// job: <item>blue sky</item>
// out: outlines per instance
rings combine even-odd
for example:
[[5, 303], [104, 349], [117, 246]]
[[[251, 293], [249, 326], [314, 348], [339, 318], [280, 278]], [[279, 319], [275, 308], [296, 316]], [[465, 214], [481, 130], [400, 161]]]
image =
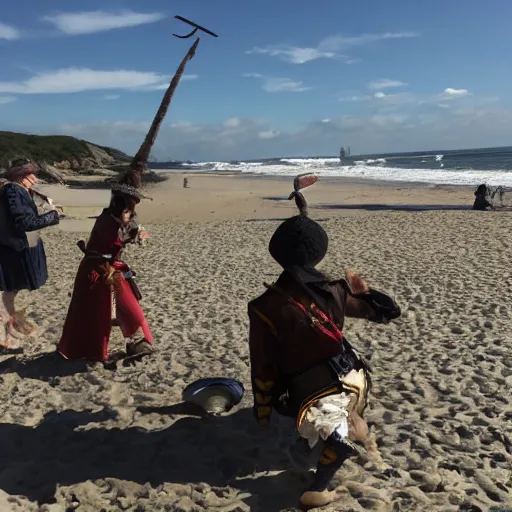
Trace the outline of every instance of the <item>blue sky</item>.
[[158, 158], [213, 160], [337, 154], [340, 144], [351, 145], [353, 152], [365, 153], [510, 145], [512, 130], [512, 98], [509, 88], [512, 72], [510, 65], [512, 3], [499, 0], [364, 1], [320, 0], [261, 0], [253, 2], [228, 0], [108, 1], [19, 0], [0, 7], [0, 129], [44, 134], [65, 133], [134, 153], [140, 143], [169, 80], [194, 38], [183, 40], [172, 37], [172, 33], [188, 33], [188, 26], [172, 18], [178, 14], [215, 31], [220, 38], [202, 36], [196, 56], [188, 65], [153, 153]]

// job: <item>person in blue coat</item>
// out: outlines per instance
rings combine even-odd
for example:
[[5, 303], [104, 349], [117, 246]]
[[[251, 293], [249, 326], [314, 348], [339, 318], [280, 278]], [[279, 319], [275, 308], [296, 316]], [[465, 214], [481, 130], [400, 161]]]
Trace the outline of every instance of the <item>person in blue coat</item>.
[[46, 257], [43, 243], [39, 235], [39, 230], [59, 223], [60, 213], [57, 207], [53, 206], [49, 212], [39, 215], [38, 210], [33, 198], [35, 192], [33, 188], [38, 181], [36, 174], [38, 170], [37, 165], [26, 159], [19, 159], [12, 162], [12, 166], [4, 176], [8, 181], [0, 190], [0, 278], [2, 329], [0, 329], [0, 350], [5, 351], [20, 352], [19, 337], [31, 333], [36, 327], [25, 319], [23, 312], [15, 311], [15, 300], [17, 293], [22, 290], [37, 290], [46, 283], [48, 276]]

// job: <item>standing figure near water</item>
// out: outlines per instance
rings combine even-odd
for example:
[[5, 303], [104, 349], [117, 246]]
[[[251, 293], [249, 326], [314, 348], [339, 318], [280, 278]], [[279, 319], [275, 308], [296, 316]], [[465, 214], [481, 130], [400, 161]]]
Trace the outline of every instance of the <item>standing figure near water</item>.
[[488, 194], [488, 188], [485, 184], [481, 184], [474, 193], [475, 199], [473, 206], [473, 210], [485, 211], [489, 209], [493, 209], [493, 205], [487, 200]]
[[40, 237], [40, 230], [59, 223], [61, 211], [49, 199], [49, 211], [40, 215], [34, 200], [36, 193], [33, 186], [38, 182], [37, 176], [38, 168], [36, 164], [25, 158], [21, 158], [12, 162], [12, 166], [5, 175], [7, 182], [0, 190], [0, 288], [1, 294], [0, 311], [1, 315], [0, 348], [5, 352], [22, 352], [21, 339], [38, 331], [37, 327], [26, 319], [23, 310], [17, 311], [15, 307], [16, 295], [22, 290], [32, 291], [40, 288], [46, 283], [48, 276], [46, 256], [43, 243]]
[[249, 341], [255, 417], [262, 427], [267, 426], [273, 408], [282, 413], [296, 418], [298, 433], [313, 447], [320, 439], [324, 441], [324, 448], [318, 463], [313, 483], [301, 496], [301, 504], [309, 508], [326, 505], [335, 499], [334, 493], [327, 491], [330, 482], [345, 460], [356, 453], [356, 442], [362, 442], [371, 449], [366, 422], [362, 419], [371, 386], [370, 369], [342, 334], [345, 316], [365, 319], [379, 323], [386, 323], [401, 316], [400, 308], [389, 296], [368, 287], [362, 279], [353, 273], [347, 273], [346, 279], [333, 280], [314, 268], [325, 257], [328, 246], [328, 237], [321, 225], [307, 217], [307, 205], [300, 189], [316, 181], [316, 177], [296, 177], [295, 188], [289, 199], [294, 198], [300, 211], [299, 215], [289, 218], [278, 227], [270, 240], [269, 252], [283, 270], [276, 283], [270, 286], [264, 294], [249, 303], [248, 310], [250, 325]]

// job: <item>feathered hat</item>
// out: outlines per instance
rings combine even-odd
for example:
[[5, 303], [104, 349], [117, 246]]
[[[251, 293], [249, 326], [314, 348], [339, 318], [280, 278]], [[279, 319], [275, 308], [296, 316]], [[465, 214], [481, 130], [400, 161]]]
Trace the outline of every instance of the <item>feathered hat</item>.
[[149, 129], [144, 141], [132, 161], [129, 169], [118, 183], [114, 183], [111, 188], [114, 194], [126, 195], [139, 201], [145, 198], [150, 199], [141, 193], [140, 189], [142, 185], [142, 173], [146, 170], [148, 161], [152, 146], [153, 146], [176, 89], [182, 76], [188, 61], [194, 57], [200, 38], [197, 38], [183, 59], [171, 81], [163, 97], [158, 110]]
[[276, 229], [269, 243], [269, 251], [272, 257], [285, 269], [296, 267], [314, 267], [326, 256], [328, 245], [328, 238], [327, 234], [320, 224], [309, 218], [307, 204], [301, 190], [317, 182], [318, 176], [308, 173], [297, 176], [294, 181], [294, 190], [287, 199], [294, 199], [300, 214], [286, 220]]

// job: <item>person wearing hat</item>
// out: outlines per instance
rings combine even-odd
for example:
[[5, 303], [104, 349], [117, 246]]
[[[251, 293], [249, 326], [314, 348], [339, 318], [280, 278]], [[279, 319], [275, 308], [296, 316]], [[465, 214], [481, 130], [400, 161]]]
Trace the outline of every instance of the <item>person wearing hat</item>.
[[129, 243], [139, 242], [149, 236], [136, 221], [135, 206], [145, 197], [140, 191], [142, 184], [142, 175], [146, 169], [151, 150], [187, 63], [194, 55], [199, 41], [199, 37], [186, 54], [170, 82], [143, 142], [132, 161], [121, 182], [113, 185], [111, 203], [97, 219], [87, 243], [81, 241], [77, 244], [85, 254], [77, 272], [73, 293], [61, 338], [57, 348], [58, 352], [67, 359], [83, 359], [106, 362], [108, 367], [115, 367], [116, 358], [109, 361], [108, 346], [112, 324], [118, 324], [126, 340], [126, 353], [125, 362], [135, 361], [153, 353], [153, 338], [139, 302], [141, 295], [133, 279], [134, 273], [121, 258], [123, 248]]
[[475, 197], [473, 206], [473, 210], [486, 211], [489, 209], [494, 209], [492, 204], [487, 200], [488, 194], [488, 187], [484, 184], [480, 184], [474, 193]]
[[325, 443], [312, 484], [301, 496], [302, 505], [308, 507], [324, 506], [336, 498], [328, 489], [330, 482], [345, 460], [355, 454], [358, 441], [369, 447], [368, 428], [363, 418], [371, 386], [370, 369], [342, 334], [345, 316], [365, 319], [379, 323], [386, 323], [401, 316], [400, 308], [390, 297], [371, 288], [356, 274], [348, 272], [345, 279], [333, 280], [315, 268], [325, 257], [328, 247], [328, 236], [322, 226], [308, 217], [306, 202], [301, 192], [301, 180], [305, 180], [305, 187], [316, 179], [296, 177], [295, 188], [289, 199], [294, 198], [301, 213], [286, 220], [277, 228], [270, 241], [269, 252], [283, 270], [276, 283], [267, 287], [267, 291], [248, 304], [248, 311], [250, 324], [249, 341], [255, 417], [262, 428], [269, 424], [272, 410], [296, 418], [297, 431], [312, 447], [320, 440]]
[[39, 230], [59, 223], [61, 211], [52, 204], [50, 210], [40, 215], [34, 200], [34, 186], [38, 181], [37, 176], [38, 168], [36, 164], [28, 159], [20, 158], [12, 162], [11, 166], [4, 176], [7, 181], [0, 189], [0, 279], [2, 328], [0, 332], [0, 347], [2, 351], [22, 352], [21, 338], [36, 331], [36, 326], [25, 318], [24, 311], [16, 311], [15, 299], [19, 291], [24, 290], [32, 291], [40, 288], [46, 283], [48, 276], [46, 256], [43, 243], [39, 234]]
[[96, 221], [87, 243], [81, 241], [78, 245], [85, 254], [77, 272], [71, 301], [58, 348], [58, 352], [67, 359], [82, 359], [105, 362], [109, 359], [108, 346], [112, 325], [116, 324], [120, 327], [126, 342], [126, 354], [128, 359], [139, 359], [153, 352], [153, 337], [139, 302], [140, 294], [133, 280], [134, 273], [122, 259], [122, 251], [127, 244], [139, 242], [148, 237], [146, 232], [141, 230], [136, 220], [135, 207], [145, 196], [140, 193], [140, 174], [143, 169], [133, 169], [126, 174], [122, 182], [113, 184], [110, 205], [105, 208]]

